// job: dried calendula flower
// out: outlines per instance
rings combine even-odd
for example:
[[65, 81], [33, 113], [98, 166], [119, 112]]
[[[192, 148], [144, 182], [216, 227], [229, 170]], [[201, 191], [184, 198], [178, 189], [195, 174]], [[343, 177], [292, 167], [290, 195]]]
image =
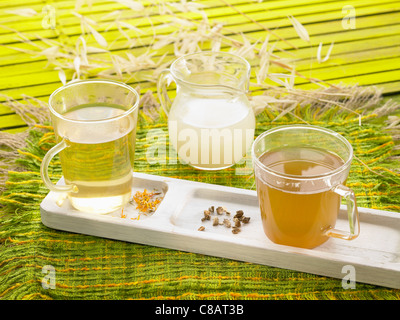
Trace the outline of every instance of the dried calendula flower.
[[198, 229], [198, 231], [204, 231], [205, 229], [205, 227], [204, 226], [200, 226]]
[[143, 192], [137, 191], [130, 202], [131, 203], [135, 202], [137, 206], [136, 207], [140, 212], [147, 213], [151, 213], [155, 211], [162, 200], [162, 197], [158, 197], [154, 198], [155, 195], [159, 195], [162, 193], [157, 191], [156, 191], [149, 193], [145, 188]]
[[214, 217], [213, 222], [213, 226], [217, 226], [219, 224], [219, 220], [218, 217]]

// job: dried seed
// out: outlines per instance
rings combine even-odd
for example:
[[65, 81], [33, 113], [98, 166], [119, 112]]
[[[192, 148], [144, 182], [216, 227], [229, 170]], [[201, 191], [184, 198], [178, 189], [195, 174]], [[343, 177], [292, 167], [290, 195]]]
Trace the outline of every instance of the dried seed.
[[198, 231], [203, 231], [206, 229], [204, 228], [206, 227], [202, 226], [198, 228]]
[[243, 217], [242, 222], [247, 224], [248, 222], [249, 224], [250, 218], [250, 217]]
[[[213, 226], [223, 225], [227, 228], [232, 228], [232, 233], [235, 234], [241, 232], [240, 226], [242, 226], [242, 222], [246, 224], [250, 222], [250, 217], [245, 217], [243, 210], [237, 210], [235, 215], [232, 220], [228, 218], [221, 219], [217, 216], [213, 217], [212, 221]], [[210, 206], [208, 210], [204, 210], [204, 217], [201, 219], [202, 221], [211, 220], [211, 216], [215, 211], [219, 215], [226, 214], [224, 215], [230, 216], [231, 214], [225, 207], [221, 206], [216, 207]], [[202, 227], [198, 229], [202, 231], [204, 230]]]
[[211, 214], [209, 210], [204, 210], [204, 217], [200, 220], [203, 222], [207, 220], [210, 220], [211, 218]]
[[213, 222], [213, 226], [217, 226], [219, 224], [219, 220], [218, 217], [214, 217]]
[[235, 224], [235, 227], [240, 227], [241, 226], [241, 222], [240, 222], [239, 218], [234, 218], [234, 220], [233, 220]]
[[230, 223], [229, 219], [224, 219], [223, 222], [223, 224], [228, 228], [232, 227], [231, 226], [231, 221]]
[[241, 231], [240, 228], [236, 227], [233, 227], [232, 229], [232, 233], [235, 234], [239, 233]]
[[239, 211], [236, 211], [236, 216], [235, 214], [234, 218], [239, 218], [237, 219], [241, 220], [244, 214], [245, 213], [241, 210], [237, 210]]
[[242, 216], [244, 214], [243, 210], [240, 210], [236, 211], [236, 212], [238, 216]]

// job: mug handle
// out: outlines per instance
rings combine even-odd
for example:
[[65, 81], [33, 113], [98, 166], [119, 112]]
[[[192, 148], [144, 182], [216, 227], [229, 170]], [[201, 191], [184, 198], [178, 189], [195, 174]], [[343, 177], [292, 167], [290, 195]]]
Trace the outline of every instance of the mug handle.
[[158, 78], [157, 87], [157, 92], [158, 98], [163, 109], [167, 115], [168, 117], [172, 103], [168, 95], [167, 88], [173, 79], [172, 77], [169, 69], [164, 69], [160, 74]]
[[41, 164], [40, 173], [43, 181], [47, 188], [55, 192], [72, 192], [74, 193], [79, 192], [77, 186], [72, 184], [70, 185], [56, 185], [52, 183], [49, 177], [48, 169], [50, 162], [55, 155], [61, 151], [69, 146], [67, 142], [63, 138], [63, 140], [50, 149], [46, 154], [43, 159]]
[[332, 228], [328, 229], [325, 234], [330, 237], [338, 238], [346, 240], [352, 240], [358, 237], [360, 228], [359, 227], [359, 216], [354, 191], [347, 187], [343, 185], [338, 185], [331, 190], [346, 199], [346, 203], [348, 215], [349, 227], [350, 231], [343, 231], [338, 229]]

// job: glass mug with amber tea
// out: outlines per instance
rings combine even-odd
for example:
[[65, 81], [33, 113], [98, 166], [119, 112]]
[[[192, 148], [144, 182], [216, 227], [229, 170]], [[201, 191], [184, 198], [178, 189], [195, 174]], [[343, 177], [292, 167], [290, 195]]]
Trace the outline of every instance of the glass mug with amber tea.
[[[250, 149], [254, 139], [255, 117], [246, 95], [249, 85], [250, 65], [245, 59], [230, 53], [205, 51], [183, 56], [174, 61], [169, 70], [163, 71], [160, 75], [157, 88], [159, 100], [168, 116], [168, 122], [169, 138], [180, 159], [193, 167], [204, 170], [217, 170], [229, 167], [240, 161]], [[172, 103], [169, 97], [167, 87], [172, 81], [176, 83], [176, 94]]]
[[[82, 80], [65, 85], [51, 94], [49, 101], [49, 106], [57, 144], [49, 150], [43, 159], [41, 167], [41, 176], [46, 186], [53, 191], [67, 193], [72, 206], [77, 210], [96, 213], [107, 213], [119, 209], [130, 200], [132, 181], [139, 96], [137, 92], [129, 86], [120, 82], [105, 80]], [[51, 159], [59, 153], [65, 185], [55, 185], [49, 180], [48, 167]]]
[[[252, 154], [258, 197], [264, 231], [268, 238], [276, 243], [286, 245], [305, 248], [313, 248], [320, 245], [332, 237], [349, 240], [356, 238], [359, 233], [359, 225], [358, 212], [354, 192], [344, 185], [348, 176], [353, 154], [352, 146], [344, 137], [333, 131], [315, 126], [303, 125], [296, 126], [281, 126], [262, 133], [253, 143]], [[348, 214], [349, 230], [339, 230], [335, 228], [342, 197], [346, 200]]]

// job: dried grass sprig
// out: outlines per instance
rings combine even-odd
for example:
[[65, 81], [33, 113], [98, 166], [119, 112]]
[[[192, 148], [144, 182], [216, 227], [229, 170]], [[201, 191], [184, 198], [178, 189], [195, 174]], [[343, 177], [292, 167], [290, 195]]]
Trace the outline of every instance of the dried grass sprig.
[[307, 42], [310, 42], [310, 37], [307, 30], [306, 29], [293, 15], [289, 15], [288, 17], [298, 35], [301, 39]]
[[326, 56], [322, 59], [321, 56], [322, 47], [323, 43], [321, 42], [320, 42], [317, 53], [317, 59], [318, 63], [322, 63], [327, 61], [329, 58], [334, 45], [334, 43], [333, 41], [328, 49]]
[[287, 40], [281, 37], [271, 30], [249, 16], [241, 11], [231, 4], [224, 0], [219, 0], [234, 10], [253, 23], [257, 25], [275, 37], [280, 40], [284, 42], [294, 49], [298, 49], [297, 47], [292, 44]]
[[[295, 65], [280, 57], [280, 52], [296, 57], [296, 51], [286, 51], [278, 46], [278, 39], [293, 48], [298, 48], [225, 0], [219, 0], [252, 23], [266, 31], [265, 35], [260, 39], [253, 38], [251, 34], [246, 34], [232, 29], [220, 22], [210, 23], [206, 10], [201, 3], [184, 0], [172, 3], [164, 2], [143, 5], [142, 1], [126, 0], [111, 0], [127, 7], [110, 12], [95, 20], [78, 12], [82, 6], [87, 5], [88, 9], [92, 8], [92, 0], [77, 0], [75, 7], [71, 14], [77, 18], [77, 25], [81, 25], [81, 33], [74, 42], [69, 37], [48, 39], [38, 36], [32, 41], [33, 37], [6, 26], [0, 26], [14, 33], [20, 42], [24, 44], [23, 48], [11, 44], [6, 46], [30, 56], [40, 57], [47, 60], [47, 66], [57, 72], [61, 83], [89, 77], [102, 77], [116, 79], [127, 82], [133, 81], [141, 82], [141, 86], [146, 87], [146, 83], [154, 84], [160, 72], [169, 66], [175, 58], [187, 53], [199, 51], [208, 46], [214, 51], [226, 50], [234, 52], [253, 61], [256, 83], [252, 83], [254, 91], [250, 93], [250, 102], [257, 114], [266, 109], [273, 111], [274, 121], [289, 115], [302, 122], [309, 123], [296, 112], [305, 106], [317, 118], [333, 107], [338, 112], [360, 117], [372, 109], [379, 116], [389, 116], [387, 129], [397, 133], [396, 138], [400, 140], [400, 118], [391, 114], [400, 108], [399, 104], [393, 101], [389, 101], [377, 108], [381, 101], [381, 90], [374, 87], [335, 85], [323, 80], [308, 77], [297, 71]], [[9, 107], [22, 117], [29, 126], [45, 122], [49, 119], [42, 102], [32, 97], [24, 97], [21, 102], [8, 97], [3, 97]], [[141, 99], [141, 107], [147, 117], [155, 120], [159, 115], [159, 104], [154, 97], [154, 92], [147, 90]], [[127, 9], [135, 13], [131, 17], [148, 19], [153, 34], [145, 34], [132, 22], [122, 14]], [[311, 38], [306, 29], [292, 14], [289, 18], [299, 38], [311, 44]], [[296, 87], [295, 81], [298, 76], [320, 87], [315, 90], [302, 90]], [[322, 44], [318, 47], [317, 58], [319, 63], [328, 61], [333, 49], [333, 42], [328, 49], [327, 54], [322, 58]], [[99, 31], [99, 25], [105, 33], [112, 29], [118, 34], [114, 39], [106, 41], [105, 34]], [[35, 11], [20, 8], [15, 14], [22, 16], [35, 16]], [[125, 50], [114, 50], [114, 43], [124, 41]], [[191, 18], [184, 15], [189, 12], [198, 14], [200, 18]], [[355, 158], [373, 173], [380, 175], [361, 160]], [[272, 80], [281, 86], [270, 86], [265, 80]], [[133, 47], [138, 47], [140, 53], [134, 54]], [[157, 15], [157, 13], [167, 19], [167, 23]], [[176, 28], [172, 33], [170, 27]], [[105, 22], [110, 24], [104, 28]], [[168, 31], [163, 33], [163, 28]]]
[[48, 108], [46, 103], [34, 97], [23, 95], [21, 100], [17, 100], [3, 94], [0, 94], [1, 99], [6, 101], [2, 103], [4, 104], [21, 117], [25, 123], [29, 126], [33, 126], [37, 124], [43, 124], [47, 122], [49, 118], [49, 113]]

